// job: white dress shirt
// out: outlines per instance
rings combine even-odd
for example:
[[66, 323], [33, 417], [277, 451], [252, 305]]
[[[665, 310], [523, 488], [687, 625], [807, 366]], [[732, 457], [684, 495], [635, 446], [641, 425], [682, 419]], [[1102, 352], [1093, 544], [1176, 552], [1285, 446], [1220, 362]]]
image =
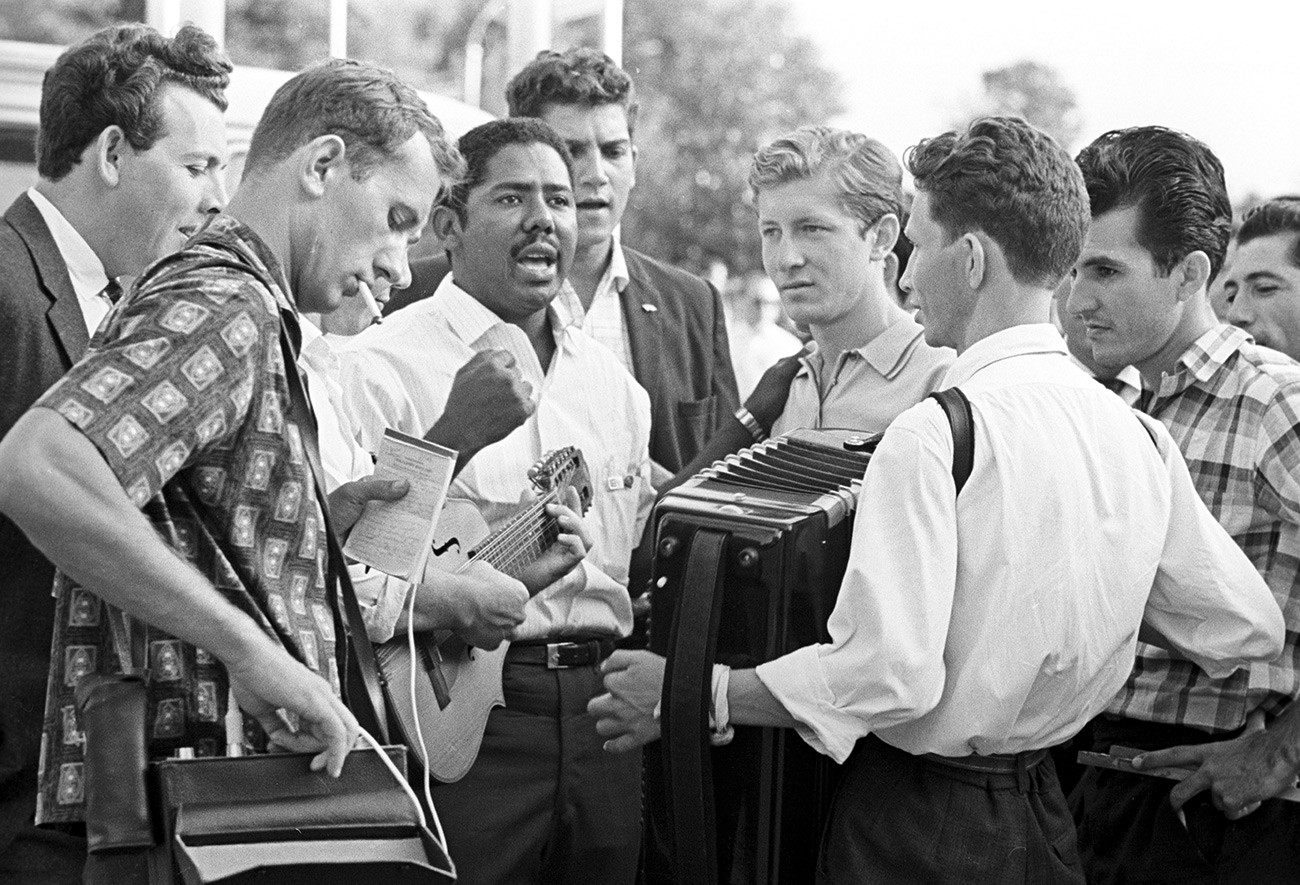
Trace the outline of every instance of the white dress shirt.
[[531, 488], [525, 472], [548, 451], [572, 445], [581, 449], [592, 477], [593, 502], [586, 521], [594, 542], [584, 563], [586, 582], [558, 581], [529, 600], [517, 638], [530, 639], [566, 635], [627, 635], [631, 628], [631, 608], [626, 586], [629, 559], [653, 502], [648, 453], [650, 418], [649, 397], [613, 355], [581, 330], [557, 301], [549, 310], [557, 347], [551, 365], [544, 370], [524, 330], [505, 322], [463, 290], [448, 275], [432, 297], [412, 305], [350, 340], [342, 351], [344, 400], [366, 446], [373, 445], [386, 426], [421, 436], [442, 414], [456, 371], [478, 351], [503, 348], [511, 353], [537, 398], [537, 408], [527, 421], [503, 440], [483, 449], [467, 464], [453, 484], [449, 496], [472, 500], [494, 531], [516, 513]]
[[42, 194], [33, 187], [26, 192], [40, 213], [66, 266], [89, 333], [92, 337], [113, 304], [104, 293], [108, 280], [102, 261], [56, 207]]
[[801, 724], [799, 732], [816, 748], [841, 762], [868, 732], [904, 751], [954, 756], [1021, 752], [1059, 744], [1106, 707], [1131, 671], [1139, 623], [1144, 617], [1183, 654], [1211, 673], [1224, 674], [1254, 659], [1270, 659], [1282, 648], [1282, 613], [1255, 569], [1201, 503], [1181, 455], [1163, 426], [1136, 413], [1070, 363], [1060, 334], [1048, 324], [1014, 327], [981, 340], [956, 359], [942, 386], [959, 385], [972, 402], [975, 434], [974, 468], [959, 498], [954, 496], [952, 432], [938, 404], [927, 400], [900, 415], [885, 434], [864, 476], [848, 568], [829, 624], [830, 644], [810, 646], [758, 667], [759, 678]]
[[[368, 477], [374, 472], [374, 463], [368, 451], [361, 446], [349, 419], [342, 409], [342, 392], [339, 381], [340, 363], [330, 341], [346, 340], [323, 334], [309, 319], [301, 321], [302, 341], [299, 364], [307, 378], [308, 395], [317, 420], [320, 454], [326, 489], [330, 492], [347, 482]], [[412, 584], [357, 563], [350, 563], [348, 568], [368, 635], [375, 642], [384, 642], [392, 638], [397, 623], [407, 602]]]

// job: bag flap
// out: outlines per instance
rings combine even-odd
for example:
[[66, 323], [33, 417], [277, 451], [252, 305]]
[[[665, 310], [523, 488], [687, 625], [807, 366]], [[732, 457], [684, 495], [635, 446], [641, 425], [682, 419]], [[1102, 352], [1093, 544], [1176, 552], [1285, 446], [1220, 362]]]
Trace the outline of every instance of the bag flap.
[[227, 801], [185, 804], [177, 811], [175, 835], [190, 846], [252, 842], [403, 837], [412, 835], [418, 825], [416, 811], [404, 793], [395, 787], [389, 790], [370, 792], [350, 791], [329, 796], [294, 797], [258, 802]]
[[[193, 804], [217, 805], [227, 800], [232, 804], [271, 802], [311, 796], [336, 797], [351, 792], [371, 793], [378, 792], [401, 793], [394, 801], [408, 808], [411, 803], [395, 782], [391, 773], [372, 749], [358, 749], [349, 753], [340, 777], [336, 779], [323, 772], [311, 772], [310, 763], [314, 753], [277, 753], [237, 757], [208, 757], [186, 760], [166, 760], [152, 766], [159, 781], [159, 793], [164, 809], [169, 815], [182, 806]], [[407, 772], [406, 749], [403, 745], [384, 749], [401, 773]]]

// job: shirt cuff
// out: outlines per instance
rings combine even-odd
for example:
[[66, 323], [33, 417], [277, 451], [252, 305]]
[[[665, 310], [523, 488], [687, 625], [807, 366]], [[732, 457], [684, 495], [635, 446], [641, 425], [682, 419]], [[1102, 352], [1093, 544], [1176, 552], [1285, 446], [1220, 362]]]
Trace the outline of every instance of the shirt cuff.
[[348, 569], [368, 636], [373, 643], [383, 643], [393, 638], [397, 624], [407, 604], [413, 585], [359, 563], [350, 563]]
[[847, 759], [858, 739], [868, 733], [860, 719], [838, 708], [833, 694], [822, 674], [819, 646], [802, 647], [775, 660], [758, 665], [755, 671], [760, 681], [798, 722], [795, 730], [811, 747], [842, 765]]

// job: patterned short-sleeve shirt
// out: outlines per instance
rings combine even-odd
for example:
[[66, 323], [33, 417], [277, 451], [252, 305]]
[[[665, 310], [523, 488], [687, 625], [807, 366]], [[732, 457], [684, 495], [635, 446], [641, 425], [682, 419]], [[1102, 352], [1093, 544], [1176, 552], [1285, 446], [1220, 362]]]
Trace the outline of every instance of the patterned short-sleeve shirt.
[[[324, 522], [303, 448], [303, 436], [292, 414], [280, 337], [281, 321], [297, 336], [297, 318], [281, 268], [256, 234], [230, 217], [218, 216], [180, 252], [151, 266], [102, 327], [85, 358], [35, 404], [56, 411], [78, 428], [99, 450], [125, 490], [172, 548], [294, 655], [339, 688], [334, 615], [327, 592]], [[60, 574], [56, 579], [57, 609], [43, 738], [38, 823], [82, 819], [82, 730], [75, 711], [74, 688], [85, 674], [119, 670], [103, 606], [95, 596]], [[189, 746], [200, 756], [224, 753], [228, 682], [223, 668], [209, 654], [157, 630], [138, 625], [151, 674], [146, 732], [155, 758]], [[250, 724], [249, 741], [263, 739]]]

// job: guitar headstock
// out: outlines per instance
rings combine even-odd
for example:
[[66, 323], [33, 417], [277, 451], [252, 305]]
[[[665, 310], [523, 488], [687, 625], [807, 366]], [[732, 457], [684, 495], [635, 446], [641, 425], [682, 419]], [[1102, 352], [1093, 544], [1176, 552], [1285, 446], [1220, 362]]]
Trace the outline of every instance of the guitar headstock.
[[528, 476], [539, 493], [554, 492], [557, 498], [561, 498], [566, 488], [571, 487], [577, 491], [581, 512], [585, 514], [592, 501], [592, 483], [584, 456], [577, 447], [569, 446], [547, 453], [529, 469]]

